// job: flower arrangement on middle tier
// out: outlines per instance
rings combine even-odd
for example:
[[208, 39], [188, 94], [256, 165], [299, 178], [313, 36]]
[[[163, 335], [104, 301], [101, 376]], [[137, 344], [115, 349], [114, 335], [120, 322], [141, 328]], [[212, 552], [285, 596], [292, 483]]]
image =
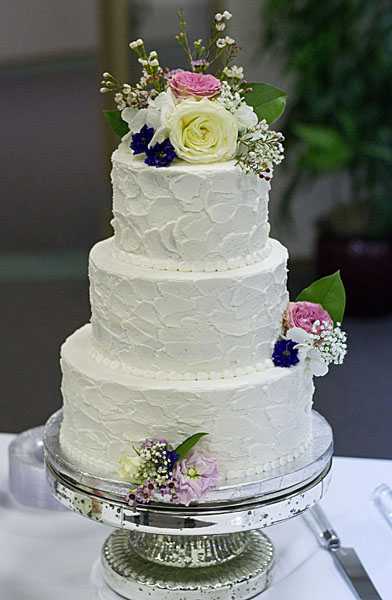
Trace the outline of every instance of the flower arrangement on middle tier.
[[341, 322], [343, 318], [345, 306], [345, 290], [338, 271], [332, 275], [320, 279], [309, 286], [300, 294], [295, 302], [289, 302], [283, 316], [281, 337], [275, 344], [272, 359], [275, 366], [288, 368], [303, 361], [315, 376], [322, 376], [326, 374], [330, 364], [342, 364], [347, 351], [347, 334], [341, 330]]
[[[104, 111], [109, 123], [135, 155], [145, 154], [144, 162], [149, 166], [164, 167], [179, 159], [192, 164], [211, 163], [234, 159], [245, 173], [253, 172], [268, 181], [272, 177], [274, 164], [279, 164], [283, 158], [283, 134], [269, 129], [269, 125], [281, 115], [285, 107], [286, 93], [265, 83], [248, 84], [244, 77], [243, 68], [232, 64], [240, 48], [231, 37], [222, 34], [231, 15], [228, 11], [214, 15], [209, 39], [204, 43], [201, 38], [191, 44], [188, 38], [184, 13], [180, 10], [179, 15], [181, 30], [176, 39], [185, 51], [190, 63], [190, 70], [162, 68], [156, 51], [147, 52], [142, 39], [131, 42], [129, 47], [137, 53], [142, 69], [142, 75], [135, 87], [121, 82], [109, 73], [104, 72], [101, 93], [114, 92], [118, 110]], [[217, 64], [214, 74], [205, 72]]]

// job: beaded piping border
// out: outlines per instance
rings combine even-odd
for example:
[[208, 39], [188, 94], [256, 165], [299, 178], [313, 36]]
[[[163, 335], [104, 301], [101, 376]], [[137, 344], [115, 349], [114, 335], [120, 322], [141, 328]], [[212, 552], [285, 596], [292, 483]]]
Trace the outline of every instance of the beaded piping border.
[[[308, 439], [297, 448], [291, 452], [283, 456], [268, 462], [246, 469], [228, 470], [222, 478], [222, 481], [241, 478], [245, 475], [252, 476], [264, 472], [269, 472], [293, 461], [306, 451], [311, 446], [312, 436], [311, 434]], [[115, 465], [111, 464], [95, 457], [87, 457], [86, 453], [76, 449], [73, 445], [62, 439], [62, 447], [65, 453], [69, 458], [73, 462], [80, 465], [84, 469], [97, 469], [101, 475], [112, 478], [117, 477], [114, 469]]]
[[254, 366], [242, 367], [238, 367], [234, 369], [226, 369], [222, 371], [209, 371], [189, 372], [181, 373], [173, 371], [155, 371], [148, 369], [144, 370], [130, 366], [117, 360], [113, 360], [101, 352], [90, 342], [88, 349], [88, 354], [97, 364], [101, 364], [104, 367], [117, 372], [147, 379], [154, 379], [164, 381], [200, 381], [226, 379], [254, 374], [258, 372], [262, 372], [270, 368], [274, 367], [272, 360], [268, 359], [259, 362]]
[[212, 261], [196, 261], [192, 262], [184, 261], [178, 261], [171, 259], [158, 259], [154, 260], [148, 257], [135, 255], [136, 254], [119, 249], [115, 244], [114, 239], [111, 245], [111, 250], [113, 258], [122, 262], [136, 266], [149, 268], [162, 271], [199, 272], [222, 272], [254, 265], [268, 257], [271, 252], [271, 245], [268, 239], [263, 249], [257, 252], [253, 255], [246, 255], [245, 257], [231, 258], [226, 260]]

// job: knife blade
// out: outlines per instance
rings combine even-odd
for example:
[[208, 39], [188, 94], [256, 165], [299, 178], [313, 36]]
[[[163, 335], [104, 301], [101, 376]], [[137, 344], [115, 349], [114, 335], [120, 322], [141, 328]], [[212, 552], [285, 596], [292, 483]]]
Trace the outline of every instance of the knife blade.
[[324, 512], [319, 505], [315, 505], [304, 513], [304, 519], [310, 527], [317, 535], [319, 542], [325, 549], [329, 550], [351, 585], [353, 589], [361, 600], [382, 600], [354, 549], [341, 546], [340, 539], [329, 522]]

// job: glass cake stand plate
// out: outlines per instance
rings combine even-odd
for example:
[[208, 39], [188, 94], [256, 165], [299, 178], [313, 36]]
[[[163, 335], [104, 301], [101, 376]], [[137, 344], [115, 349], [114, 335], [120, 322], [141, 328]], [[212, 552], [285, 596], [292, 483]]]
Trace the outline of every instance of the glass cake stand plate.
[[53, 494], [66, 507], [92, 520], [118, 528], [104, 543], [101, 556], [103, 578], [112, 590], [129, 600], [199, 600], [204, 597], [213, 600], [246, 600], [255, 597], [269, 585], [274, 559], [274, 550], [271, 542], [261, 529], [297, 516], [318, 502], [323, 496], [329, 483], [333, 449], [332, 430], [326, 420], [316, 412], [312, 413], [313, 440], [309, 448], [296, 459], [277, 468], [251, 477], [228, 481], [210, 493], [203, 502], [193, 503], [188, 507], [157, 501], [133, 509], [123, 499], [129, 488], [126, 482], [100, 477], [82, 470], [68, 460], [60, 448], [59, 437], [63, 411], [58, 411], [47, 422], [43, 435], [48, 480]]

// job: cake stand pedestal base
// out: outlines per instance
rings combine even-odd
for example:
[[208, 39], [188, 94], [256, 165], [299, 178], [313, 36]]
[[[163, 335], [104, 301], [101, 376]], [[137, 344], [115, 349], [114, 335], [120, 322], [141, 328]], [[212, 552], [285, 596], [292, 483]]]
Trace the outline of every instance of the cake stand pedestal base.
[[66, 507], [92, 520], [118, 528], [105, 542], [101, 556], [102, 577], [112, 592], [131, 600], [248, 600], [255, 597], [268, 587], [274, 560], [273, 545], [260, 529], [294, 518], [318, 502], [326, 492], [330, 476], [333, 446], [332, 430], [324, 418], [313, 411], [312, 418], [312, 442], [306, 451], [289, 463], [281, 465], [270, 472], [225, 482], [220, 487], [210, 491], [204, 501], [187, 506], [175, 505], [159, 500], [132, 508], [124, 500], [129, 487], [126, 482], [105, 478], [82, 470], [64, 455], [59, 441], [62, 413], [58, 411], [46, 424], [43, 437], [48, 481], [55, 497]]
[[[156, 536], [156, 551], [153, 560], [144, 558], [136, 551], [132, 534], [124, 530], [118, 530], [109, 536], [102, 549], [103, 576], [110, 588], [129, 600], [199, 600], [203, 598], [211, 600], [247, 600], [255, 597], [269, 585], [270, 575], [274, 560], [273, 546], [269, 538], [259, 531], [252, 531], [228, 536], [201, 536], [197, 538], [185, 538], [189, 543], [189, 547], [184, 551], [182, 536]], [[225, 551], [226, 541], [237, 547], [235, 535], [241, 536], [239, 547], [245, 542], [245, 547], [239, 552], [228, 550], [226, 558], [219, 557]], [[184, 557], [188, 554], [190, 563], [184, 565]], [[196, 562], [210, 566], [193, 567]]]

